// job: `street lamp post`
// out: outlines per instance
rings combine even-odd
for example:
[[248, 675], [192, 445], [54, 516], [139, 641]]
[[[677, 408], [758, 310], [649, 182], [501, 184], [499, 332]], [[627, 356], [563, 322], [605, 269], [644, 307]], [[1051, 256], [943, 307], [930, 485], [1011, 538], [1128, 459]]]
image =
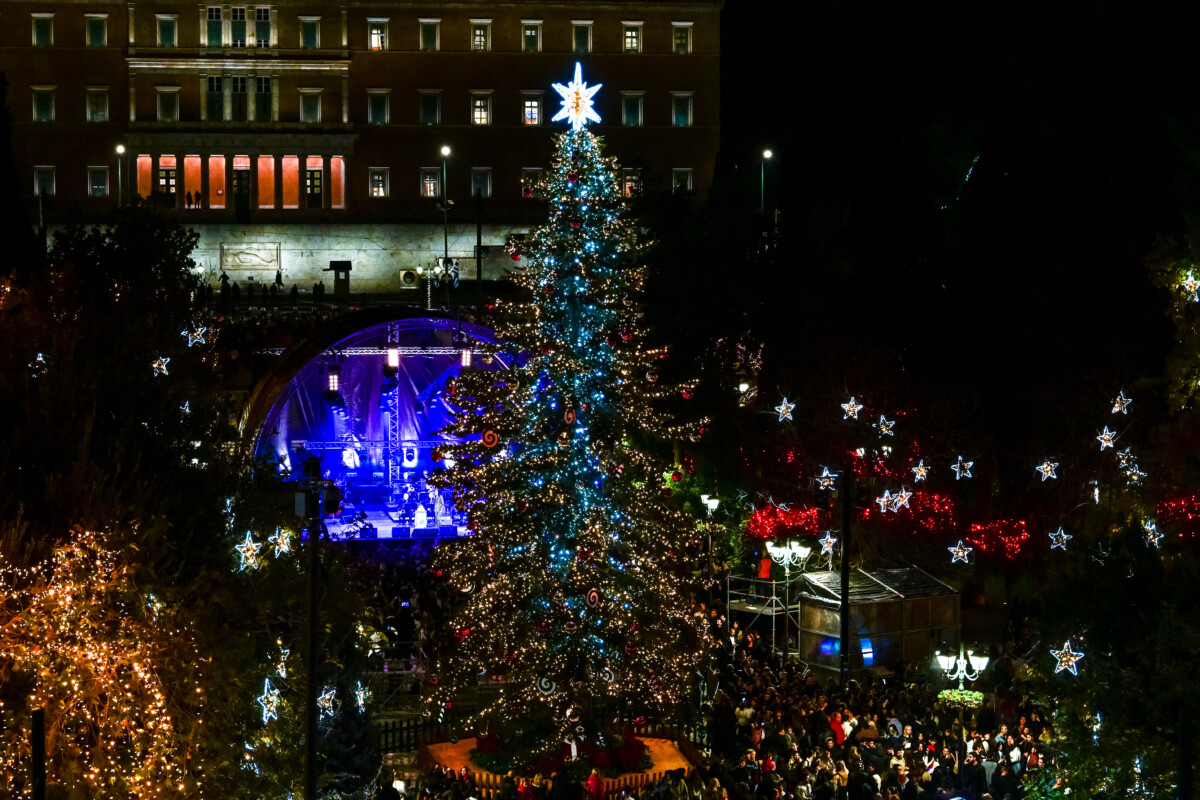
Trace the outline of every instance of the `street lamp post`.
[[124, 156], [126, 149], [123, 144], [118, 144], [115, 149], [117, 154], [118, 176], [118, 207], [123, 206], [123, 180], [122, 171]]
[[448, 255], [448, 209], [449, 205], [447, 181], [447, 162], [452, 150], [449, 146], [442, 146], [441, 150], [442, 160], [442, 200], [444, 239], [443, 268]]
[[[935, 659], [938, 666], [948, 680], [958, 680], [957, 701], [952, 694], [950, 705], [960, 705], [966, 707], [973, 707], [979, 704], [978, 700], [970, 700], [964, 692], [964, 680], [975, 681], [982, 675], [990, 660], [987, 655], [975, 655], [973, 651], [965, 651], [961, 641], [958, 655], [946, 654], [937, 651]], [[960, 762], [956, 771], [956, 788], [963, 787], [966, 755], [966, 744], [960, 740], [956, 747], [956, 756]], [[980, 700], [983, 695], [976, 695]]]
[[[812, 549], [790, 540], [784, 546], [777, 545], [773, 542], [767, 542], [766, 546], [769, 554], [774, 562], [783, 566], [785, 571], [785, 623], [783, 657], [786, 664], [788, 652], [788, 646], [790, 611], [790, 567], [795, 566], [802, 566], [810, 554]], [[774, 638], [774, 613], [772, 613], [773, 640]]]
[[770, 149], [765, 149], [762, 154], [762, 158], [760, 164], [760, 213], [765, 213], [765, 165], [766, 161], [772, 158], [773, 154]]

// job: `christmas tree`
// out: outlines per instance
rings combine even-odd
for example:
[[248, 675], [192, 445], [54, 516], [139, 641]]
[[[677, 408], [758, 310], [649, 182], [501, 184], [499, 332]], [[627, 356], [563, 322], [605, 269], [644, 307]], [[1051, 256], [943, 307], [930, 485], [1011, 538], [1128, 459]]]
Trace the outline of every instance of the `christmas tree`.
[[[702, 651], [703, 633], [691, 619], [683, 588], [682, 546], [695, 535], [697, 520], [672, 505], [672, 487], [683, 475], [652, 455], [653, 443], [698, 436], [698, 424], [677, 424], [666, 405], [691, 393], [690, 384], [667, 388], [658, 371], [665, 351], [646, 345], [636, 300], [646, 277], [641, 261], [647, 244], [626, 211], [615, 161], [602, 155], [601, 142], [584, 128], [596, 88], [583, 85], [578, 64], [572, 84], [556, 85], [572, 130], [559, 136], [551, 173], [536, 188], [551, 206], [549, 222], [531, 233], [518, 252], [522, 262], [514, 275], [527, 300], [495, 306], [497, 329], [509, 345], [476, 369], [464, 371], [445, 391], [460, 413], [446, 432], [459, 440], [440, 449], [448, 467], [434, 480], [456, 488], [456, 504], [468, 511], [474, 536], [445, 557], [444, 568], [467, 597], [452, 623], [452, 641], [430, 677], [429, 714], [445, 718], [456, 697], [482, 679], [500, 681], [498, 699], [457, 723], [465, 729], [547, 716], [553, 721], [537, 749], [552, 750], [568, 737], [594, 737], [603, 706], [619, 706], [632, 717], [664, 714], [687, 697], [688, 682]], [[499, 360], [518, 364], [507, 373], [487, 368]]]

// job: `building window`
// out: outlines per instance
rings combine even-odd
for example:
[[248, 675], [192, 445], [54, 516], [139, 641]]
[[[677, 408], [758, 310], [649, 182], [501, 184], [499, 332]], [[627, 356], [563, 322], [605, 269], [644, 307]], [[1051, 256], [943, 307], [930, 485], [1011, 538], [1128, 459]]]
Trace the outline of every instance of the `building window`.
[[421, 184], [420, 189], [422, 197], [433, 198], [441, 197], [441, 167], [426, 167], [421, 169]]
[[471, 171], [471, 196], [474, 197], [478, 195], [483, 198], [490, 198], [492, 194], [492, 169], [485, 167], [474, 167]]
[[471, 98], [471, 116], [472, 124], [477, 125], [489, 125], [491, 122], [491, 95], [487, 94], [473, 94]]
[[[275, 205], [275, 157], [270, 155], [260, 155], [257, 159], [257, 192], [258, 208], [263, 209], [272, 209]], [[238, 166], [235, 162], [235, 194], [237, 190]]]
[[672, 170], [672, 190], [677, 193], [693, 191], [693, 170], [690, 168], [676, 168]]
[[640, 53], [642, 49], [642, 22], [623, 22], [623, 50], [627, 53]]
[[231, 46], [237, 48], [242, 48], [246, 47], [247, 32], [246, 7], [235, 7], [231, 9]]
[[158, 121], [179, 121], [179, 92], [178, 87], [156, 88]]
[[255, 77], [255, 120], [265, 122], [273, 120], [272, 87], [272, 79], [268, 77]]
[[309, 91], [301, 90], [300, 99], [300, 121], [304, 123], [319, 123], [321, 120], [321, 95], [319, 91]]
[[372, 50], [387, 50], [387, 31], [388, 19], [370, 19], [368, 22], [368, 47]]
[[542, 98], [540, 94], [538, 95], [524, 95], [522, 99], [523, 115], [523, 125], [542, 125]]
[[690, 93], [673, 93], [672, 98], [672, 125], [676, 127], [688, 127], [692, 125], [693, 105], [693, 95]]
[[525, 53], [536, 53], [541, 52], [541, 38], [542, 24], [540, 20], [526, 20], [522, 22], [522, 51]]
[[422, 52], [437, 52], [440, 48], [440, 20], [436, 19], [420, 19], [420, 48]]
[[86, 43], [88, 47], [103, 47], [107, 45], [107, 19], [105, 15], [87, 15], [85, 18], [86, 32]]
[[55, 118], [55, 87], [47, 86], [34, 86], [32, 94], [32, 119], [36, 122], [53, 122]]
[[622, 170], [622, 193], [627, 198], [632, 198], [640, 195], [641, 185], [641, 179], [640, 170], [633, 168], [626, 168]]
[[300, 17], [300, 30], [301, 38], [300, 45], [302, 49], [313, 50], [320, 48], [320, 17]]
[[385, 198], [389, 196], [390, 172], [388, 168], [380, 167], [375, 167], [368, 170], [368, 180], [370, 197], [375, 198]]
[[163, 15], [156, 16], [157, 26], [157, 46], [165, 48], [174, 48], [178, 46], [177, 39], [177, 17], [173, 15], [169, 16]]
[[86, 93], [86, 118], [88, 122], [107, 122], [109, 118], [109, 111], [108, 90], [106, 89], [88, 89]]
[[687, 54], [691, 53], [692, 45], [692, 23], [674, 22], [672, 25], [672, 36], [673, 52], [677, 54]]
[[220, 76], [207, 76], [206, 80], [205, 105], [206, 120], [213, 121], [224, 121], [224, 79]]
[[157, 191], [164, 195], [169, 206], [175, 206], [178, 186], [177, 177], [177, 158], [173, 155], [160, 155], [159, 160], [159, 166], [157, 180]]
[[344, 157], [339, 155], [330, 156], [329, 173], [330, 207], [334, 209], [345, 209], [344, 182]]
[[224, 209], [226, 205], [225, 191], [226, 187], [226, 157], [222, 155], [210, 155], [208, 161], [208, 195], [207, 199], [208, 207], [212, 209]]
[[32, 16], [32, 42], [34, 46], [43, 47], [49, 47], [53, 45], [53, 40], [54, 24], [53, 14], [38, 14]]
[[55, 168], [51, 166], [38, 166], [34, 168], [34, 192], [35, 196], [45, 195], [49, 196], [53, 196], [56, 190], [55, 185]]
[[421, 125], [436, 125], [440, 123], [440, 92], [427, 91], [420, 93], [419, 100], [419, 120]]
[[305, 185], [306, 207], [312, 209], [318, 209], [323, 207], [324, 165], [323, 156], [308, 156], [306, 160], [305, 173]]
[[643, 94], [640, 92], [627, 92], [622, 94], [622, 125], [633, 127], [641, 126], [643, 121]]
[[490, 46], [491, 20], [471, 20], [471, 51], [482, 52], [490, 51]]
[[223, 35], [222, 8], [218, 6], [207, 7], [206, 20], [206, 43], [208, 48], [220, 48], [223, 44]]
[[108, 167], [88, 167], [88, 195], [91, 197], [105, 197], [109, 196]]
[[522, 196], [528, 198], [532, 198], [535, 190], [542, 178], [543, 170], [540, 168], [522, 168], [521, 173], [521, 180]]
[[248, 121], [248, 80], [246, 76], [235, 76], [231, 78], [232, 121], [243, 122]]
[[271, 45], [271, 36], [270, 9], [265, 7], [259, 7], [255, 9], [255, 34], [256, 46], [260, 48], [269, 48]]
[[389, 94], [387, 90], [368, 90], [368, 124], [383, 125], [389, 123]]
[[573, 52], [576, 54], [586, 54], [591, 52], [592, 42], [592, 21], [573, 21]]

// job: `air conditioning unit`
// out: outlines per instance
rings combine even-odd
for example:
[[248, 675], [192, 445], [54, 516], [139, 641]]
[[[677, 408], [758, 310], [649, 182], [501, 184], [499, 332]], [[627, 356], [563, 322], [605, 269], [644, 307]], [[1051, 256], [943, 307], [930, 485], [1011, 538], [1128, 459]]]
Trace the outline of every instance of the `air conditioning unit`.
[[420, 287], [420, 276], [416, 269], [403, 269], [400, 274], [400, 285], [402, 289], [416, 289]]

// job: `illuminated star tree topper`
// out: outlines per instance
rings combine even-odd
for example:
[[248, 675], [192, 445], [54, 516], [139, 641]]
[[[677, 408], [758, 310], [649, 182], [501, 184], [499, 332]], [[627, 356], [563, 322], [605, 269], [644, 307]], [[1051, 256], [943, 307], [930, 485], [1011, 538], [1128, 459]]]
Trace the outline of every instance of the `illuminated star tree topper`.
[[593, 108], [593, 97], [603, 85], [599, 84], [590, 87], [583, 82], [581, 64], [577, 61], [572, 82], [566, 85], [556, 83], [552, 86], [562, 97], [562, 109], [553, 117], [552, 121], [567, 120], [573, 130], [579, 131], [590, 121], [598, 123], [602, 121]]
[[1055, 669], [1055, 674], [1065, 670], [1069, 671], [1073, 675], [1077, 675], [1077, 664], [1078, 660], [1084, 657], [1085, 653], [1073, 651], [1068, 640], [1064, 645], [1063, 649], [1050, 651], [1053, 657], [1057, 659], [1057, 663]]

